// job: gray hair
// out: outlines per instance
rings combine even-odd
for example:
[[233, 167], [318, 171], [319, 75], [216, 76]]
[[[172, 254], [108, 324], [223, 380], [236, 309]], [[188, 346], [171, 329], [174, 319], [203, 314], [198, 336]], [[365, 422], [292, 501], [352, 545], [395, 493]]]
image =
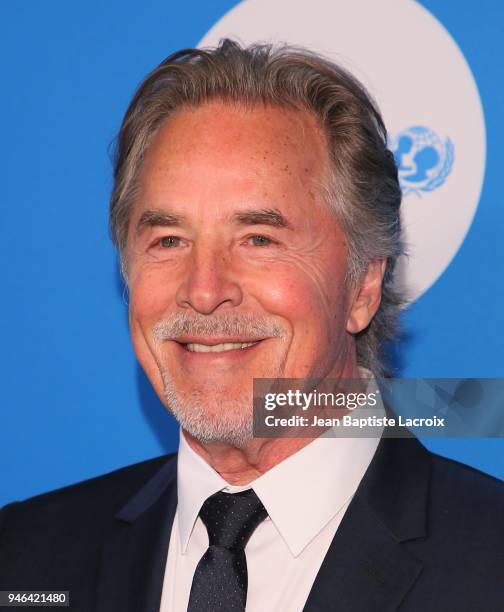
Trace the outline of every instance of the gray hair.
[[321, 190], [322, 197], [335, 212], [348, 241], [349, 263], [348, 280], [357, 284], [372, 260], [387, 258], [380, 306], [369, 326], [355, 336], [358, 363], [379, 375], [384, 372], [382, 343], [395, 337], [400, 307], [404, 302], [394, 285], [394, 270], [397, 259], [403, 252], [399, 213], [401, 194], [395, 161], [387, 146], [387, 132], [378, 108], [361, 83], [340, 66], [310, 51], [285, 45], [256, 44], [246, 47], [226, 38], [214, 49], [185, 49], [172, 54], [148, 75], [136, 92], [127, 110], [116, 141], [114, 157], [114, 182], [110, 204], [110, 228], [112, 240], [119, 250], [123, 276], [127, 281], [127, 263], [125, 253], [130, 215], [136, 194], [139, 169], [152, 139], [164, 122], [178, 109], [197, 106], [214, 99], [250, 107], [264, 105], [308, 111], [317, 118], [326, 136], [331, 170]]

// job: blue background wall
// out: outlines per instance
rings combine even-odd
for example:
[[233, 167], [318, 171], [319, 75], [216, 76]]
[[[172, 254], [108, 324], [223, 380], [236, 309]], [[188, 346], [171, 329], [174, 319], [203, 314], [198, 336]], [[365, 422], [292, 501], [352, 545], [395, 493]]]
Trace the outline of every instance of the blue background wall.
[[[116, 256], [107, 235], [107, 210], [112, 172], [106, 150], [117, 130], [132, 92], [146, 73], [173, 50], [196, 44], [216, 20], [236, 4], [234, 0], [194, 0], [186, 4], [157, 0], [141, 3], [122, 0], [75, 2], [4, 2], [0, 12], [2, 93], [0, 103], [2, 125], [0, 223], [2, 351], [1, 355], [0, 504], [87, 478], [176, 448], [178, 426], [164, 411], [135, 360], [128, 337], [126, 300], [117, 270]], [[462, 50], [477, 80], [485, 114], [488, 142], [486, 175], [480, 205], [466, 241], [444, 274], [403, 317], [410, 339], [401, 349], [404, 377], [503, 377], [504, 261], [502, 182], [504, 127], [502, 120], [504, 89], [502, 78], [504, 5], [496, 1], [463, 1], [426, 0], [422, 3], [445, 25]], [[504, 478], [504, 440], [438, 440], [425, 442], [431, 448]]]

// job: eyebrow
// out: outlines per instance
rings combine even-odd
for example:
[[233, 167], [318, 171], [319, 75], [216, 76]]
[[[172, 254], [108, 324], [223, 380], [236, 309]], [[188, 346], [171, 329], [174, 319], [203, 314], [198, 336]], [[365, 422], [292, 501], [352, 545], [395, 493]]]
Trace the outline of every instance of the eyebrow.
[[248, 210], [239, 212], [234, 215], [234, 221], [241, 225], [267, 225], [275, 227], [291, 229], [291, 225], [288, 221], [279, 211], [272, 209], [260, 209], [258, 210]]
[[[241, 225], [268, 225], [274, 227], [291, 229], [291, 225], [288, 221], [279, 211], [272, 209], [252, 209], [239, 212], [234, 214], [233, 218], [235, 222]], [[181, 225], [186, 217], [155, 209], [144, 211], [140, 217], [136, 226], [136, 235], [140, 234], [144, 227], [177, 227]]]
[[154, 210], [147, 210], [143, 212], [136, 226], [136, 231], [137, 235], [146, 227], [154, 227], [158, 226], [167, 227], [180, 226], [184, 220], [183, 216], [173, 214], [165, 211], [153, 209]]

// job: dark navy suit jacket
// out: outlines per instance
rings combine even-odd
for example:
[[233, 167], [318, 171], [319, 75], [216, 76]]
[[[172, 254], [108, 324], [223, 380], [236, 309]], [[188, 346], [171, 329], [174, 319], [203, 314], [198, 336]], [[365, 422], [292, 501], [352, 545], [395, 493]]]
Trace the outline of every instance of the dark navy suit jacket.
[[[382, 438], [374, 457], [337, 531], [308, 597], [303, 612], [390, 612], [396, 610], [403, 612], [502, 612], [504, 608], [504, 483], [459, 463], [431, 454], [414, 438]], [[177, 502], [177, 455], [167, 455], [62, 489], [6, 506], [0, 514], [0, 590], [70, 590], [71, 612], [158, 612], [170, 533]]]

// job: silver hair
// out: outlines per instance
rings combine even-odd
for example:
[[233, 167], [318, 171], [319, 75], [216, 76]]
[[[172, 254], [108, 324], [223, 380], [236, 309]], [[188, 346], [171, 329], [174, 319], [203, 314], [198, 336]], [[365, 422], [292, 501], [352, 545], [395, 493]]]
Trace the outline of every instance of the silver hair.
[[[224, 392], [214, 399], [209, 407], [208, 394], [193, 389], [189, 394], [181, 394], [177, 388], [168, 371], [161, 367], [161, 374], [163, 382], [163, 394], [170, 411], [184, 430], [200, 441], [207, 444], [216, 442], [229, 444], [237, 448], [245, 448], [248, 442], [253, 439], [253, 417], [250, 399], [246, 388], [232, 394], [232, 398]], [[214, 411], [213, 415], [209, 414], [209, 409]]]
[[128, 270], [125, 252], [130, 215], [138, 187], [137, 176], [150, 142], [163, 123], [178, 109], [198, 106], [213, 99], [249, 107], [266, 105], [307, 111], [316, 117], [326, 137], [330, 166], [325, 184], [320, 186], [320, 195], [334, 211], [347, 237], [349, 257], [348, 281], [358, 283], [372, 260], [387, 259], [381, 302], [377, 313], [367, 328], [356, 335], [357, 362], [380, 376], [385, 370], [383, 344], [396, 336], [398, 314], [404, 302], [394, 282], [394, 271], [397, 259], [404, 251], [401, 235], [400, 213], [401, 193], [395, 161], [387, 145], [387, 131], [376, 104], [360, 82], [340, 66], [310, 51], [285, 45], [256, 44], [246, 47], [225, 38], [215, 49], [184, 49], [170, 56], [149, 74], [137, 90], [128, 108], [116, 141], [114, 160], [114, 182], [110, 204], [110, 228], [112, 239], [119, 250], [123, 276], [127, 282]]
[[[164, 397], [170, 410], [185, 431], [189, 432], [192, 436], [205, 443], [217, 442], [230, 444], [238, 448], [243, 448], [253, 437], [253, 428], [252, 399], [249, 388], [245, 387], [233, 393], [220, 393], [209, 402], [207, 393], [195, 389], [181, 394], [169, 370], [165, 369], [160, 361], [159, 366], [163, 382]], [[227, 336], [242, 337], [250, 341], [273, 337], [286, 338], [287, 331], [276, 322], [266, 317], [228, 312], [226, 314], [206, 316], [199, 313], [180, 312], [174, 313], [159, 321], [152, 327], [152, 336], [158, 346], [168, 340], [173, 340], [185, 335], [201, 335], [207, 338]], [[273, 377], [281, 375], [280, 367], [278, 372], [267, 374]], [[214, 411], [214, 418], [209, 418], [209, 411]]]
[[273, 337], [282, 338], [286, 336], [286, 332], [284, 328], [275, 322], [264, 317], [247, 314], [228, 313], [217, 316], [209, 316], [194, 312], [195, 313], [179, 312], [159, 321], [153, 326], [152, 333], [154, 340], [160, 344], [167, 340], [173, 340], [185, 335], [199, 335], [209, 338], [222, 336], [235, 337], [244, 337], [250, 342]]

